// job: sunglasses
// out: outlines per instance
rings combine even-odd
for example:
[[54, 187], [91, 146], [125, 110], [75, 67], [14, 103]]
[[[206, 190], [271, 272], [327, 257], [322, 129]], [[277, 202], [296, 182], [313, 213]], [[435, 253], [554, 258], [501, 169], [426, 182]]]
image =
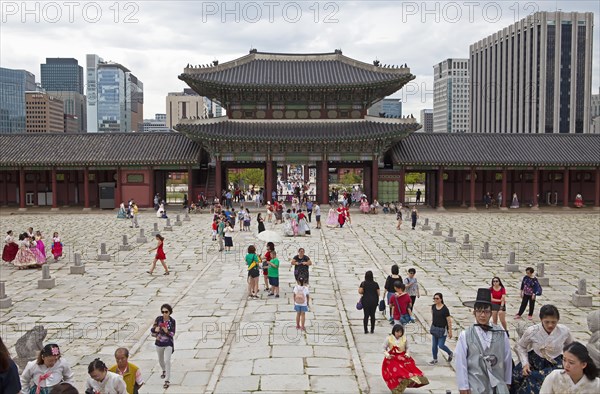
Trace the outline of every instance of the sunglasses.
[[432, 298], [435, 300], [439, 300], [441, 298], [437, 297]]
[[171, 313], [169, 311], [165, 310], [162, 311], [163, 314], [167, 313]]

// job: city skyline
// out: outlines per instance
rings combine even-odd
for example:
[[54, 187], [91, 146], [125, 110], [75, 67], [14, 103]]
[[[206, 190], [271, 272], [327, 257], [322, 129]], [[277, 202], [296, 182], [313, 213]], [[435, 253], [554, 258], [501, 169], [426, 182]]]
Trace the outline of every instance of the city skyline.
[[[152, 2], [119, 3], [119, 10], [107, 3], [88, 3], [68, 9], [58, 2], [56, 8], [31, 5], [27, 12], [17, 3], [3, 3], [3, 37], [0, 41], [0, 51], [14, 55], [2, 59], [1, 67], [28, 70], [36, 75], [36, 81], [40, 81], [39, 69], [46, 57], [72, 57], [85, 64], [85, 54], [98, 53], [105, 59], [125, 64], [144, 82], [144, 111], [150, 113], [165, 113], [165, 98], [169, 92], [182, 90], [186, 85], [176, 78], [187, 64], [208, 64], [217, 59], [221, 64], [234, 59], [254, 48], [266, 52], [291, 52], [300, 53], [331, 52], [335, 49], [342, 49], [344, 55], [369, 63], [377, 58], [382, 64], [399, 65], [406, 63], [417, 78], [391, 97], [402, 99], [403, 114], [417, 116], [422, 108], [433, 108], [433, 66], [446, 58], [468, 57], [470, 44], [494, 33], [535, 11], [561, 11], [593, 12], [597, 24], [600, 17], [600, 4], [591, 1], [549, 2], [481, 2], [476, 6], [468, 2], [428, 2], [425, 8], [421, 2], [334, 2], [312, 3], [276, 2], [270, 8], [261, 3], [227, 2], [229, 9], [222, 9], [219, 2], [172, 2], [167, 6]], [[595, 26], [593, 48], [592, 91], [597, 92], [600, 85], [600, 30]], [[40, 48], [35, 51], [22, 51], [26, 47]]]

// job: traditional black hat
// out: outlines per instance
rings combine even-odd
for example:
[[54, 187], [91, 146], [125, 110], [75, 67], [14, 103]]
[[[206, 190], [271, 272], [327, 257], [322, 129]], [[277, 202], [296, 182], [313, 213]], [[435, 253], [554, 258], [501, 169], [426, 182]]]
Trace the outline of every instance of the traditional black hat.
[[476, 304], [480, 304], [491, 305], [493, 310], [499, 310], [500, 306], [496, 304], [492, 304], [491, 299], [491, 290], [488, 288], [479, 288], [477, 291], [477, 295], [476, 300], [472, 301], [466, 301], [462, 304], [470, 308], [474, 308]]

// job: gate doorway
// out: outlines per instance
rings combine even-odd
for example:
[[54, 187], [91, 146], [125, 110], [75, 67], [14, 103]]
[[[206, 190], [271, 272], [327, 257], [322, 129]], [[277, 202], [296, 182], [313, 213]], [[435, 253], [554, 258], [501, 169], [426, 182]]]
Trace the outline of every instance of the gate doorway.
[[167, 176], [166, 187], [166, 204], [183, 204], [184, 199], [187, 197], [189, 202], [188, 191], [188, 172], [168, 172]]

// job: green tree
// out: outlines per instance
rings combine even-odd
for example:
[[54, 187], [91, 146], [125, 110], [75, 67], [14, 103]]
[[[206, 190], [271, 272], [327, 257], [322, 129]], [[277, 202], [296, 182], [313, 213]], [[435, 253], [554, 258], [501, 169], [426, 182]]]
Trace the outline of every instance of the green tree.
[[415, 184], [423, 184], [425, 181], [425, 173], [420, 173], [412, 172], [405, 175], [405, 184], [408, 185], [410, 190], [413, 191], [415, 187]]
[[262, 169], [250, 168], [252, 169], [246, 169], [240, 172], [240, 177], [246, 185], [251, 185], [252, 187], [259, 186], [261, 187], [264, 186], [264, 173]]
[[352, 172], [345, 174], [341, 177], [340, 182], [343, 185], [351, 185], [358, 184], [362, 182], [362, 177], [355, 173]]

